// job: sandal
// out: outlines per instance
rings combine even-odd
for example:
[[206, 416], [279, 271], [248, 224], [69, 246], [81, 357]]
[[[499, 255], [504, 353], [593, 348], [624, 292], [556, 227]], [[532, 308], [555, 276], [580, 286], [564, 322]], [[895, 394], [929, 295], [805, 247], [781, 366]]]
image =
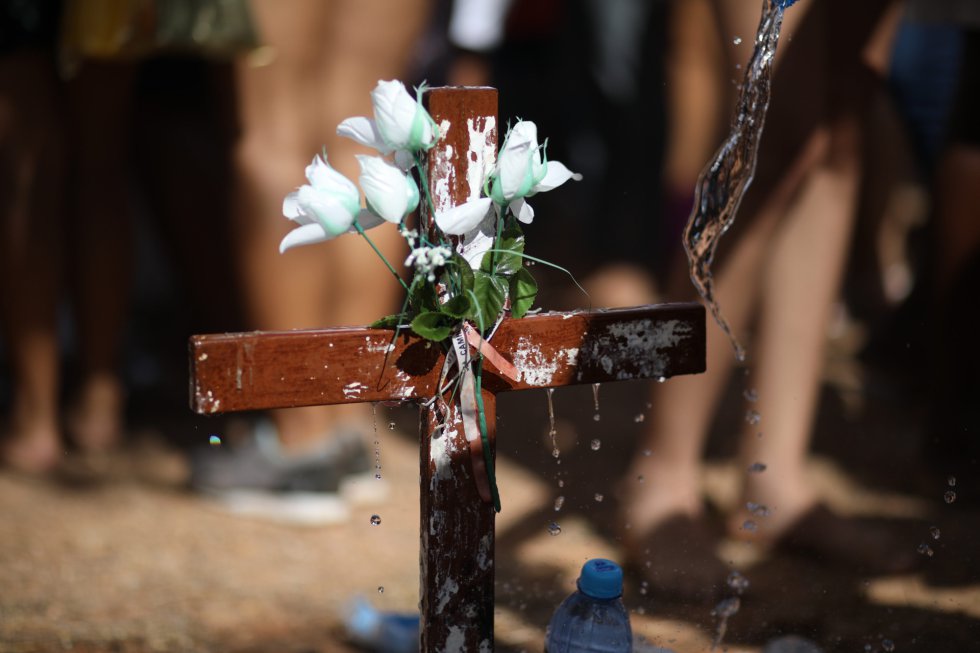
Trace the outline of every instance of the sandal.
[[627, 568], [634, 576], [649, 584], [649, 591], [676, 599], [700, 603], [712, 604], [722, 595], [729, 569], [717, 556], [715, 550], [719, 540], [719, 533], [711, 526], [706, 518], [678, 515], [668, 519], [652, 530], [633, 542], [626, 538]]
[[793, 552], [804, 553], [821, 562], [841, 564], [857, 568], [866, 573], [877, 574], [890, 574], [910, 571], [916, 567], [921, 558], [912, 547], [905, 546], [885, 529], [857, 518], [840, 516], [822, 504], [817, 504], [802, 515], [780, 536], [774, 541], [773, 548]]

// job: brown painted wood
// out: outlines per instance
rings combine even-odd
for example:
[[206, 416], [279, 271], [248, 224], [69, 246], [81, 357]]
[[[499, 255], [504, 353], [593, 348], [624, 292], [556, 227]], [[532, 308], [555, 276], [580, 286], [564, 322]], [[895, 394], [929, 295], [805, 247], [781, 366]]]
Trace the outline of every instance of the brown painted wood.
[[[201, 415], [236, 411], [374, 401], [423, 401], [435, 397], [444, 359], [442, 346], [404, 333], [364, 327], [301, 331], [237, 333], [195, 336], [190, 339], [191, 407]], [[493, 651], [494, 508], [479, 497], [475, 470], [483, 464], [481, 442], [467, 442], [456, 406], [441, 400], [422, 404], [420, 412], [420, 603], [422, 615], [421, 651]], [[700, 373], [705, 369], [705, 312], [699, 304], [670, 304], [623, 309], [541, 314], [503, 322], [491, 340], [493, 347], [517, 369], [517, 381], [501, 375], [487, 362], [484, 367], [483, 394], [491, 456], [495, 456], [496, 396], [498, 392]], [[497, 141], [496, 90], [490, 89], [441, 88], [426, 93], [426, 105], [444, 136], [425, 157], [431, 203], [438, 212], [479, 196], [485, 172], [493, 166]], [[423, 204], [421, 224], [431, 224], [431, 211]]]
[[[194, 336], [190, 339], [191, 406], [197, 413], [212, 414], [245, 410], [373, 401], [412, 400], [434, 396], [444, 354], [439, 345], [404, 333], [393, 343], [393, 330], [358, 328], [237, 333]], [[513, 362], [521, 374], [519, 383], [496, 375], [492, 365], [487, 362], [485, 384], [494, 392], [692, 374], [704, 371], [704, 309], [700, 304], [682, 303], [588, 312], [548, 313], [503, 322], [491, 342], [503, 357]]]

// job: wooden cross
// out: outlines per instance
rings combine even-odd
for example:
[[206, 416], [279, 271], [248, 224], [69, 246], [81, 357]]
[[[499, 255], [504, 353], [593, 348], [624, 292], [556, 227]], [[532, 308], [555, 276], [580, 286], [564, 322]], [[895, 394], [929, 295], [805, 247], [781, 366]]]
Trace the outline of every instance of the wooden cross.
[[[194, 410], [205, 415], [233, 411], [363, 402], [428, 400], [437, 393], [444, 355], [440, 345], [403, 333], [393, 343], [391, 330], [356, 327], [298, 331], [242, 333], [194, 336], [190, 339], [191, 403]], [[420, 569], [421, 651], [493, 651], [494, 581], [494, 510], [478, 494], [471, 459], [481, 443], [467, 443], [457, 405], [437, 401], [420, 408]], [[491, 341], [495, 349], [516, 367], [518, 382], [499, 374], [491, 362], [485, 363], [482, 393], [491, 447], [494, 451], [496, 394], [500, 392], [700, 373], [705, 370], [705, 316], [701, 304], [668, 304], [627, 309], [541, 314], [503, 321]], [[497, 140], [497, 92], [491, 88], [438, 88], [427, 91], [427, 108], [444, 135], [426, 159], [430, 191], [438, 211], [479, 196], [485, 167], [494, 164]]]

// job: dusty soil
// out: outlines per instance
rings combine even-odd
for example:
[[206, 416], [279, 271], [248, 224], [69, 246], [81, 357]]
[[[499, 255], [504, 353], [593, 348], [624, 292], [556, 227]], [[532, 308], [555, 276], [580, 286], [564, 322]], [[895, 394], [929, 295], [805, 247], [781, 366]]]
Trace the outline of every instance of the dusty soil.
[[[417, 455], [411, 410], [393, 413], [400, 430], [379, 429], [383, 480], [390, 492], [381, 504], [355, 506], [345, 524], [311, 528], [268, 523], [228, 514], [183, 488], [182, 451], [155, 443], [174, 425], [133, 436], [127, 449], [96, 472], [61, 480], [40, 480], [0, 472], [0, 652], [48, 651], [109, 652], [180, 651], [225, 653], [351, 651], [341, 628], [344, 607], [354, 594], [366, 595], [381, 610], [408, 611], [417, 606]], [[771, 637], [790, 633], [810, 637], [830, 651], [884, 651], [892, 641], [896, 651], [970, 651], [980, 642], [979, 511], [942, 501], [946, 477], [931, 490], [917, 491], [914, 455], [887, 420], [874, 417], [879, 428], [872, 443], [853, 438], [869, 421], [848, 422], [841, 406], [824, 419], [812, 474], [830, 504], [851, 513], [870, 515], [903, 529], [911, 550], [928, 541], [934, 552], [920, 573], [875, 579], [793, 556], [763, 556], [728, 542], [722, 551], [752, 582], [725, 636], [729, 651], [758, 651]], [[614, 520], [615, 494], [639, 427], [635, 417], [646, 411], [642, 386], [602, 389], [602, 422], [593, 422], [590, 390], [571, 389], [557, 393], [562, 459], [557, 465], [541, 435], [547, 430], [544, 392], [500, 401], [502, 513], [498, 517], [497, 590], [497, 650], [541, 652], [544, 627], [558, 601], [571, 590], [578, 567], [589, 556], [620, 557]], [[681, 653], [708, 650], [716, 626], [709, 606], [684, 605], [630, 579], [626, 597], [637, 633]], [[729, 464], [714, 462], [704, 482], [716, 505], [730, 503], [741, 472]], [[209, 428], [189, 417], [183, 426], [205, 439]], [[558, 521], [562, 533], [549, 536], [547, 525]], [[930, 539], [928, 526], [941, 528], [940, 540]], [[602, 448], [595, 452], [586, 443], [598, 436]], [[553, 510], [558, 495], [566, 496], [561, 512]], [[369, 523], [374, 513], [383, 519], [377, 527]]]

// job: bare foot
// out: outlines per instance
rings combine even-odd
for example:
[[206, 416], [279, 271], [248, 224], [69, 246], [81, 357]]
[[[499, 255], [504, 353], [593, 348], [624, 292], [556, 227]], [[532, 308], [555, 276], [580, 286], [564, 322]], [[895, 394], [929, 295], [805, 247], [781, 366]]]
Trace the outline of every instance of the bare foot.
[[31, 428], [22, 428], [12, 431], [7, 439], [0, 442], [0, 464], [24, 472], [32, 474], [41, 474], [51, 471], [57, 466], [62, 454], [59, 435], [54, 425], [43, 426], [39, 424]]
[[653, 530], [666, 521], [676, 516], [699, 517], [702, 512], [699, 474], [697, 468], [687, 471], [679, 467], [666, 464], [651, 457], [633, 465], [626, 480], [620, 485], [622, 518], [627, 531], [638, 537]]
[[122, 437], [122, 419], [124, 404], [124, 393], [121, 385], [114, 375], [106, 374], [95, 374], [85, 381], [67, 418], [67, 427], [72, 438], [79, 447], [86, 451], [104, 451], [112, 448], [118, 444]]
[[779, 475], [778, 470], [770, 469], [763, 471], [750, 471], [744, 494], [744, 500], [737, 510], [730, 515], [727, 524], [728, 533], [734, 538], [766, 544], [776, 542], [806, 514], [817, 505], [818, 499], [813, 490], [800, 479], [803, 474]]

